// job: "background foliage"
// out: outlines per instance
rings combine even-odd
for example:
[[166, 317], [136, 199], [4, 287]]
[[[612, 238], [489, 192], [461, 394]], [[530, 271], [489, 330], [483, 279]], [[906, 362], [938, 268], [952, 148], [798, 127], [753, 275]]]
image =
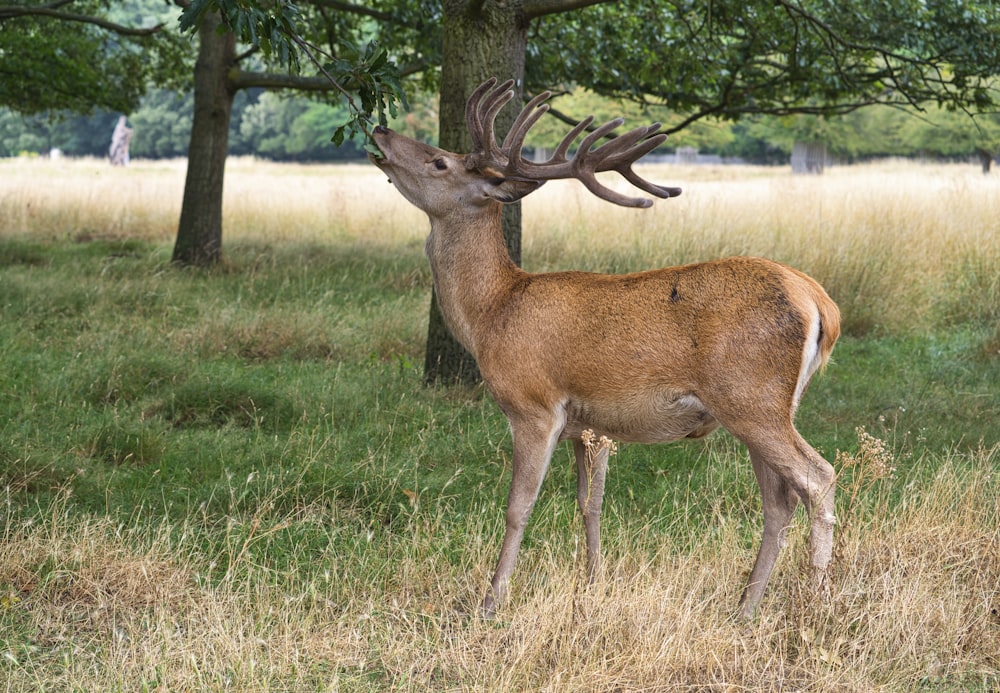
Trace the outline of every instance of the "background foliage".
[[[526, 11], [536, 11], [528, 38], [525, 82], [529, 93], [547, 87], [570, 90], [553, 105], [571, 118], [602, 112], [662, 120], [675, 133], [668, 146], [696, 146], [700, 151], [762, 162], [786, 158], [794, 139], [824, 140], [835, 155], [848, 159], [887, 155], [965, 157], [979, 149], [1000, 152], [1000, 127], [991, 77], [1000, 67], [997, 10], [993, 3], [947, 2], [715, 2], [708, 8], [682, 0], [653, 4], [632, 0], [546, 14], [525, 0]], [[230, 130], [230, 152], [281, 160], [324, 161], [357, 156], [362, 152], [352, 141], [335, 148], [328, 140], [358, 116], [335, 88], [313, 91], [319, 82], [303, 75], [325, 68], [361, 99], [360, 110], [380, 113], [393, 105], [397, 65], [414, 103], [434, 100], [441, 57], [442, 4], [431, 0], [267, 6], [223, 0], [199, 0], [183, 10], [142, 0], [75, 0], [69, 9], [113, 21], [123, 33], [105, 32], [102, 27], [43, 16], [18, 16], [15, 7], [0, 7], [0, 45], [4, 58], [0, 118], [0, 157], [58, 148], [71, 155], [104, 155], [117, 114], [125, 112], [135, 130], [132, 155], [151, 158], [185, 156], [192, 108], [189, 94], [194, 48], [188, 33], [205, 11], [219, 10], [244, 43], [239, 58], [240, 81], [252, 73], [273, 77], [287, 70], [286, 86], [298, 83], [320, 107], [303, 102], [304, 96], [263, 97], [264, 86], [239, 87]], [[433, 109], [394, 118], [394, 125], [433, 142], [437, 134]], [[921, 117], [882, 109], [854, 111], [872, 102], [929, 108]], [[535, 144], [548, 147], [552, 140], [536, 134]]]
[[[1000, 152], [1000, 116], [988, 113], [977, 117], [932, 106], [922, 115], [887, 107], [874, 107], [831, 118], [804, 115], [748, 117], [734, 123], [708, 119], [691, 124], [668, 139], [663, 153], [685, 145], [705, 153], [740, 158], [752, 163], [786, 163], [795, 140], [826, 142], [832, 155], [846, 162], [888, 156], [972, 159], [977, 147]], [[253, 88], [237, 93], [230, 133], [230, 153], [281, 161], [330, 161], [363, 157], [361, 143], [347, 139], [340, 147], [331, 144], [331, 135], [349, 116], [347, 107]], [[118, 113], [105, 111], [82, 117], [65, 112], [26, 116], [0, 109], [0, 156], [44, 154], [54, 147], [71, 156], [105, 156]], [[131, 147], [133, 157], [155, 159], [185, 157], [190, 136], [192, 100], [189, 93], [157, 89], [149, 91], [128, 119], [134, 131]], [[593, 113], [605, 121], [622, 114], [630, 124], [657, 119], [669, 123], [680, 118], [668, 109], [602, 98], [580, 89], [553, 98], [555, 109], [576, 116]], [[437, 100], [432, 94], [416, 95], [408, 112], [390, 120], [390, 126], [420, 140], [437, 143]], [[554, 117], [545, 117], [527, 138], [530, 146], [555, 147], [568, 127]]]

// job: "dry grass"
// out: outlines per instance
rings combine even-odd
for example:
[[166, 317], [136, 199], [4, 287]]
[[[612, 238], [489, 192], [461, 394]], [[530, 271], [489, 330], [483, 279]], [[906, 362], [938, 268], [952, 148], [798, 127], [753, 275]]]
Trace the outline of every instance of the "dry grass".
[[[0, 584], [9, 586], [1, 601], [6, 690], [466, 690], [499, 691], [797, 690], [826, 691], [995, 690], [1000, 681], [1000, 449], [980, 450], [966, 459], [946, 460], [932, 483], [902, 487], [899, 503], [888, 503], [888, 477], [864, 455], [853, 461], [859, 473], [841, 495], [855, 505], [842, 507], [831, 593], [825, 602], [811, 591], [801, 522], [757, 620], [742, 623], [731, 616], [751, 556], [740, 540], [740, 518], [726, 518], [680, 553], [649, 529], [612, 525], [606, 539], [611, 548], [599, 583], [583, 587], [583, 547], [556, 536], [526, 552], [511, 602], [493, 623], [463, 615], [485, 584], [498, 528], [480, 518], [451, 519], [442, 511], [414, 513], [404, 537], [355, 530], [357, 517], [338, 507], [307, 507], [272, 514], [273, 498], [263, 498], [251, 517], [235, 518], [213, 549], [230, 553], [228, 568], [221, 577], [207, 561], [197, 520], [147, 531], [105, 519], [71, 520], [57, 503], [48, 517], [7, 525], [0, 548]], [[258, 561], [255, 547], [293, 527], [310, 526], [327, 539], [318, 555], [299, 557], [303, 570], [275, 570]], [[448, 561], [443, 546], [461, 544], [461, 561]]]
[[[1000, 678], [1000, 447], [908, 463], [941, 469], [932, 480], [892, 479], [897, 461], [881, 442], [860, 429], [856, 453], [841, 453], [836, 557], [829, 600], [821, 601], [809, 586], [803, 517], [782, 560], [757, 619], [743, 623], [732, 618], [758, 534], [759, 510], [723, 496], [712, 526], [692, 528], [675, 544], [658, 529], [609, 514], [605, 532], [606, 562], [599, 583], [586, 589], [581, 521], [565, 530], [569, 501], [536, 511], [509, 601], [495, 623], [468, 616], [487, 583], [502, 530], [497, 507], [459, 517], [446, 504], [407, 508], [390, 532], [359, 517], [363, 510], [335, 500], [301, 503], [292, 479], [277, 496], [251, 497], [222, 520], [193, 508], [152, 525], [141, 507], [127, 519], [75, 511], [66, 494], [40, 509], [26, 509], [16, 487], [7, 488], [0, 546], [0, 690], [273, 690], [638, 691], [642, 690], [825, 691], [998, 690]], [[778, 169], [651, 167], [648, 177], [685, 187], [685, 195], [643, 211], [621, 210], [592, 199], [572, 184], [549, 184], [526, 201], [525, 263], [532, 269], [577, 268], [624, 271], [738, 253], [773, 256], [813, 274], [829, 288], [854, 332], [912, 330], [1000, 318], [1000, 201], [996, 180], [970, 167], [882, 163], [800, 178]], [[228, 166], [226, 234], [267, 261], [267, 247], [288, 242], [316, 249], [332, 237], [340, 247], [414, 253], [425, 235], [426, 221], [369, 166], [297, 167], [236, 160]], [[90, 234], [160, 242], [165, 263], [179, 213], [184, 168], [174, 161], [113, 169], [98, 161], [0, 161], [0, 216], [3, 235], [74, 240]], [[225, 302], [228, 294], [169, 336], [169, 346], [205, 357], [236, 349], [244, 360], [268, 360], [276, 354], [334, 359], [346, 333], [377, 355], [414, 351], [393, 343], [401, 331], [389, 316], [383, 333], [351, 334], [352, 326], [336, 322], [337, 295], [283, 317], [281, 296], [269, 310], [256, 311]], [[103, 406], [139, 396], [134, 374], [111, 369], [89, 396]], [[47, 310], [90, 300], [55, 278], [25, 316], [43, 322]], [[123, 305], [140, 305], [160, 285], [122, 275]], [[426, 287], [428, 277], [409, 267], [398, 276], [370, 280]], [[239, 387], [230, 394], [237, 405], [248, 395]], [[253, 263], [237, 276], [254, 282]]]
[[[562, 268], [626, 271], [740, 254], [765, 256], [787, 262], [816, 277], [839, 303], [849, 332], [863, 333], [873, 329], [896, 332], [975, 319], [996, 319], [1000, 296], [1000, 235], [995, 232], [1000, 215], [1000, 183], [995, 176], [983, 176], [975, 166], [892, 162], [828, 169], [824, 176], [794, 176], [785, 168], [649, 166], [643, 172], [650, 179], [684, 186], [684, 195], [646, 210], [627, 210], [599, 201], [574, 182], [553, 181], [525, 200], [524, 264], [534, 270]], [[227, 240], [264, 244], [341, 241], [392, 248], [421, 244], [426, 233], [426, 217], [399, 196], [372, 165], [300, 166], [234, 159], [227, 166], [225, 207]], [[74, 238], [89, 234], [144, 238], [169, 243], [176, 232], [185, 172], [181, 162], [138, 162], [127, 169], [109, 167], [102, 161], [13, 160], [0, 161], [0, 217], [5, 220], [4, 234]], [[971, 293], [983, 298], [973, 306], [965, 297]]]
[[[331, 166], [299, 166], [233, 158], [227, 164], [224, 198], [225, 238], [231, 241], [308, 243], [350, 236], [370, 242], [389, 244], [422, 237], [426, 231], [425, 217], [396, 196], [376, 168], [366, 164]], [[0, 159], [0, 214], [6, 234], [75, 238], [86, 233], [170, 242], [176, 234], [185, 177], [184, 161], [149, 162], [140, 160], [125, 168], [111, 167], [103, 160], [75, 159]]]
[[[894, 333], [976, 319], [997, 319], [1000, 302], [1000, 238], [994, 221], [1000, 216], [1000, 181], [970, 165], [891, 162], [828, 169], [823, 176], [794, 176], [785, 168], [649, 166], [643, 172], [650, 179], [684, 186], [684, 195], [646, 210], [625, 210], [599, 201], [574, 182], [552, 182], [525, 200], [524, 262], [529, 269], [578, 268], [605, 271], [627, 271], [741, 254], [765, 256], [792, 264], [817, 278], [841, 306], [848, 332], [862, 334], [873, 330]], [[394, 248], [422, 243], [427, 226], [425, 217], [392, 190], [372, 165], [299, 166], [235, 159], [226, 166], [225, 238], [260, 244], [351, 240], [361, 245]], [[77, 238], [100, 234], [170, 242], [176, 232], [185, 171], [181, 162], [138, 162], [126, 169], [113, 168], [98, 160], [15, 160], [0, 161], [0, 214], [7, 233]], [[962, 298], [972, 292], [983, 297], [974, 306]]]
[[[817, 278], [840, 305], [848, 332], [864, 333], [874, 329], [900, 333], [968, 318], [969, 311], [982, 311], [981, 318], [997, 319], [1000, 302], [1000, 240], [995, 221], [1000, 213], [1000, 178], [982, 175], [972, 166], [884, 162], [873, 165], [831, 168], [822, 176], [794, 176], [789, 170], [742, 167], [700, 168], [669, 166], [646, 167], [647, 178], [685, 187], [681, 197], [657, 204], [650, 210], [617, 210], [571, 183], [552, 183], [526, 202], [525, 262], [535, 268], [561, 268], [586, 265], [592, 268], [619, 271], [704, 260], [730, 255], [757, 255], [786, 262]], [[979, 306], [962, 305], [955, 296], [970, 288], [985, 301]], [[559, 208], [545, 194], [559, 197]]]

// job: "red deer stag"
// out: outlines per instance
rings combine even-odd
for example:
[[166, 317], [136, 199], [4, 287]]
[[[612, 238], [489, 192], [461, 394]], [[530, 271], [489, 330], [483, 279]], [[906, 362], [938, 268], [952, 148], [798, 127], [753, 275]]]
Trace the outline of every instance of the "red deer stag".
[[547, 109], [545, 92], [526, 104], [501, 146], [494, 139], [494, 118], [513, 95], [510, 81], [498, 86], [493, 78], [479, 87], [468, 100], [466, 118], [476, 151], [462, 157], [377, 126], [372, 133], [380, 154], [370, 157], [406, 199], [429, 215], [431, 229], [425, 245], [442, 313], [453, 335], [476, 359], [487, 388], [509, 420], [513, 438], [513, 469], [506, 514], [506, 529], [496, 569], [481, 609], [489, 617], [505, 594], [526, 525], [557, 442], [572, 439], [578, 470], [578, 500], [583, 515], [591, 579], [600, 561], [600, 515], [608, 454], [589, 461], [580, 435], [585, 429], [623, 441], [650, 443], [705, 436], [721, 424], [747, 446], [763, 500], [764, 536], [740, 604], [743, 616], [753, 615], [761, 599], [798, 501], [803, 502], [811, 518], [811, 563], [820, 584], [832, 555], [835, 470], [797, 433], [792, 415], [813, 373], [826, 363], [839, 334], [839, 310], [818, 283], [801, 272], [769, 260], [739, 257], [623, 275], [607, 275], [572, 271], [534, 274], [522, 270], [510, 260], [501, 234], [501, 207], [537, 190], [546, 180], [576, 178], [598, 197], [622, 206], [649, 207], [652, 200], [626, 196], [605, 186], [594, 174], [614, 170], [636, 187], [661, 199], [680, 195], [680, 189], [657, 186], [637, 176], [631, 165], [666, 139], [656, 124], [636, 129], [594, 146], [624, 121], [618, 118], [587, 133], [571, 158], [570, 148], [592, 121], [592, 116], [571, 130], [547, 162], [524, 161], [521, 152], [526, 133]]

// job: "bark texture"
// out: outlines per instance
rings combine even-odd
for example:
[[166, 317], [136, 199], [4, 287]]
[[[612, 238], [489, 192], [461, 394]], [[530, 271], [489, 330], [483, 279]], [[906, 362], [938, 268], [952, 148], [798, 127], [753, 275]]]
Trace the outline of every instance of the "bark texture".
[[[457, 153], [469, 152], [472, 145], [465, 123], [465, 102], [477, 85], [494, 76], [500, 81], [514, 78], [517, 98], [497, 116], [495, 132], [500, 139], [507, 132], [519, 110], [524, 72], [528, 22], [522, 2], [515, 0], [506, 2], [446, 0], [444, 4], [443, 60], [441, 77], [439, 142], [442, 148]], [[473, 384], [479, 381], [479, 373], [474, 360], [447, 330], [435, 296], [432, 292], [426, 349], [424, 377], [426, 383]], [[521, 260], [521, 214], [520, 203], [504, 207], [504, 236], [511, 258], [519, 265]]]
[[217, 30], [221, 22], [218, 13], [206, 13], [199, 29], [199, 48], [194, 77], [194, 110], [181, 215], [172, 259], [176, 263], [186, 265], [209, 266], [222, 260], [222, 209], [223, 185], [230, 119], [235, 90], [228, 75], [235, 62], [235, 35], [231, 32], [219, 34]]
[[976, 154], [980, 161], [982, 173], [986, 175], [990, 173], [993, 160], [993, 153], [990, 151], [983, 148], [976, 148]]

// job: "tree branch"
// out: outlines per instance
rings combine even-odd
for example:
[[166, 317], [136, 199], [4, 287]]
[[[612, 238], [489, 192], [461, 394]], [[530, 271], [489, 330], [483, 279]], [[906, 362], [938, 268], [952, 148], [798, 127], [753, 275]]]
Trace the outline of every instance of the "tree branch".
[[66, 2], [57, 2], [47, 6], [32, 7], [14, 6], [0, 7], [0, 20], [31, 16], [52, 18], [57, 20], [90, 24], [123, 36], [149, 36], [159, 32], [165, 26], [161, 24], [147, 28], [128, 27], [97, 17], [73, 13], [63, 12], [54, 8], [70, 3]]
[[[313, 57], [309, 56], [321, 71], [321, 74], [312, 76], [293, 75], [288, 73], [270, 73], [246, 71], [238, 68], [232, 71], [229, 77], [233, 88], [238, 89], [253, 88], [282, 89], [294, 89], [313, 92], [340, 91], [350, 100], [350, 95], [332, 76], [327, 73]], [[429, 62], [415, 62], [399, 69], [399, 75], [405, 77], [425, 70], [434, 65]]]
[[254, 88], [277, 89], [293, 89], [312, 92], [331, 91], [340, 87], [332, 79], [326, 76], [311, 76], [293, 75], [285, 73], [271, 73], [249, 72], [237, 68], [230, 73], [230, 82], [233, 88], [238, 89]]
[[339, 0], [310, 0], [310, 4], [320, 7], [330, 8], [339, 11], [371, 17], [383, 21], [391, 21], [395, 17], [390, 13], [384, 12], [367, 7]]
[[561, 13], [579, 9], [593, 5], [615, 1], [613, 0], [525, 0], [522, 7], [525, 19], [530, 20], [547, 15]]
[[919, 64], [923, 61], [914, 56], [895, 51], [891, 51], [881, 47], [858, 43], [843, 36], [833, 29], [829, 24], [791, 0], [775, 0], [775, 4], [784, 8], [789, 15], [797, 16], [815, 28], [821, 37], [825, 35], [828, 40], [824, 42], [828, 47], [831, 54], [835, 53], [834, 47], [838, 45], [857, 51], [877, 51], [886, 62], [890, 58], [904, 63]]

